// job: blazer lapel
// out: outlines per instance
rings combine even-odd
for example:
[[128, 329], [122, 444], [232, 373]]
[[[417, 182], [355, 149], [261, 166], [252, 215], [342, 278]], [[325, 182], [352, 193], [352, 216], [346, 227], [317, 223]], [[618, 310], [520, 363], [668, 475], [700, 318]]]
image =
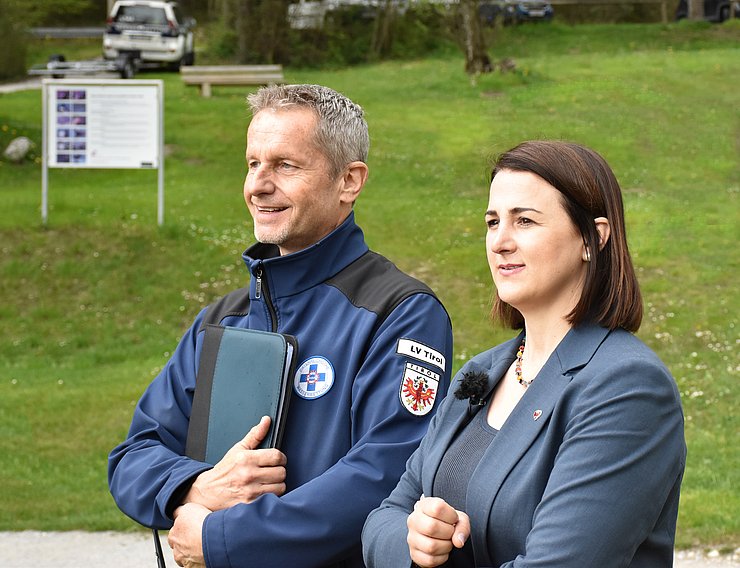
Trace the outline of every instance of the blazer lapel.
[[[432, 447], [428, 456], [424, 461], [424, 466], [422, 472], [422, 487], [425, 495], [429, 496], [433, 495], [433, 484], [442, 458], [462, 425], [473, 417], [475, 413], [486, 410], [488, 405], [475, 408], [471, 416], [469, 403], [467, 399], [459, 400], [454, 397], [454, 391], [460, 381], [455, 380], [451, 386], [448, 396], [450, 407], [442, 416], [437, 415], [442, 420]], [[488, 382], [486, 394], [483, 400], [488, 400], [494, 389], [508, 368], [514, 360], [516, 351], [521, 341], [521, 333], [518, 337], [499, 345], [491, 354], [493, 364], [489, 367], [471, 366], [465, 371], [482, 371], [488, 375]]]
[[[471, 519], [473, 543], [486, 543], [488, 536], [488, 518], [496, 496], [511, 470], [527, 451], [542, 430], [548, 424], [550, 416], [563, 391], [572, 379], [573, 374], [590, 360], [598, 347], [608, 334], [608, 330], [596, 326], [586, 325], [569, 331], [547, 361], [525, 394], [509, 416], [485, 453], [471, 477], [467, 498], [468, 513]], [[492, 563], [488, 556], [488, 547], [483, 550], [475, 549], [476, 563], [486, 565]], [[485, 479], [487, 483], [481, 483], [480, 479]]]

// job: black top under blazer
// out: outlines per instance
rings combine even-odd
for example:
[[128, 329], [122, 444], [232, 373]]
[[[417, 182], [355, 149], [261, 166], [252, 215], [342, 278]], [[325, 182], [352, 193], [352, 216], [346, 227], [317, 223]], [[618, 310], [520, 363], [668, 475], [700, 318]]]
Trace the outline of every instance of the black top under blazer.
[[[610, 331], [592, 324], [573, 328], [559, 344], [493, 440], [475, 471], [460, 482], [468, 484], [466, 513], [470, 516], [472, 545], [478, 567], [607, 568], [659, 568], [671, 566], [680, 488], [686, 455], [680, 397], [673, 377], [655, 354], [633, 334], [623, 330]], [[418, 449], [408, 461], [406, 471], [392, 494], [367, 518], [363, 533], [364, 558], [368, 568], [410, 567], [406, 521], [420, 495], [432, 496], [433, 482], [443, 455], [460, 426], [469, 418], [469, 401], [447, 396]], [[522, 335], [472, 358], [457, 374], [449, 391], [454, 393], [464, 372], [487, 372], [489, 393], [513, 363]]]

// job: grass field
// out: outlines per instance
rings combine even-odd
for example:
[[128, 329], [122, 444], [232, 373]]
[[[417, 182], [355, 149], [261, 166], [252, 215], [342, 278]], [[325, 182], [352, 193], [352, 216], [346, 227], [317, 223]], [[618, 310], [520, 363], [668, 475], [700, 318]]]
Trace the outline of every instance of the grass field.
[[[723, 25], [524, 26], [500, 31], [492, 50], [494, 58], [513, 57], [517, 71], [483, 76], [472, 86], [458, 55], [329, 71], [285, 70], [289, 82], [317, 82], [340, 90], [365, 107], [371, 132], [370, 180], [356, 209], [371, 246], [432, 286], [450, 310], [455, 333], [455, 369], [474, 354], [510, 336], [487, 322], [492, 286], [485, 259], [483, 214], [486, 203], [489, 158], [527, 138], [557, 138], [578, 141], [599, 150], [613, 167], [624, 189], [630, 241], [647, 306], [640, 335], [670, 366], [683, 396], [689, 452], [679, 519], [678, 546], [740, 546], [737, 396], [738, 358], [738, 194], [740, 190], [740, 115], [737, 107], [740, 71], [740, 25]], [[241, 195], [245, 130], [248, 121], [243, 88], [216, 88], [213, 99], [201, 99], [196, 89], [185, 89], [176, 74], [149, 74], [139, 76], [165, 81], [166, 197], [165, 227], [156, 228], [156, 173], [125, 170], [51, 170], [49, 226], [40, 225], [41, 165], [32, 161], [19, 166], [0, 161], [0, 319], [0, 530], [131, 529], [135, 525], [118, 512], [106, 489], [106, 456], [125, 435], [136, 399], [163, 365], [194, 315], [208, 302], [247, 280], [239, 254], [252, 241], [250, 221]], [[0, 144], [21, 133], [41, 143], [41, 96], [38, 90], [0, 95]], [[41, 44], [34, 53], [41, 58], [62, 46]]]

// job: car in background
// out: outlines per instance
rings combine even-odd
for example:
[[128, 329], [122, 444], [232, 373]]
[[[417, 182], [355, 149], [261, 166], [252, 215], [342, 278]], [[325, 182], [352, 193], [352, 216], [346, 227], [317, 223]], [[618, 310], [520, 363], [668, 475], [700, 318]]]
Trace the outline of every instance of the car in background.
[[502, 0], [484, 1], [479, 4], [479, 14], [483, 22], [492, 26], [497, 18], [501, 18], [504, 25], [521, 24], [519, 23], [534, 21], [550, 21], [554, 14], [553, 6], [548, 2], [544, 0]]
[[[704, 19], [716, 23], [721, 23], [729, 18], [731, 6], [734, 4], [734, 18], [740, 18], [740, 2], [736, 0], [704, 0], [703, 7], [704, 14]], [[687, 0], [680, 0], [676, 10], [675, 19], [680, 20], [688, 17], [688, 4]]]
[[105, 59], [115, 59], [126, 53], [136, 53], [140, 64], [149, 64], [166, 65], [176, 71], [182, 65], [193, 65], [195, 59], [193, 29], [195, 22], [194, 18], [185, 17], [177, 3], [168, 1], [117, 0], [113, 5], [103, 37], [103, 54]]

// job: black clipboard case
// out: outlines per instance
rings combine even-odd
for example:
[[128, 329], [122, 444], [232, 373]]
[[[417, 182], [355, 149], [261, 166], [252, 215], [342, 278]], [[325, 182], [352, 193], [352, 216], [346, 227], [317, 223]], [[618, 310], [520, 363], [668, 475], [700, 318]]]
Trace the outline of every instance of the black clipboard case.
[[186, 445], [186, 455], [196, 460], [216, 464], [234, 444], [243, 438], [250, 429], [259, 422], [262, 416], [271, 416], [271, 427], [259, 448], [280, 447], [290, 399], [292, 380], [295, 373], [298, 344], [295, 337], [277, 333], [215, 325], [206, 325]]

